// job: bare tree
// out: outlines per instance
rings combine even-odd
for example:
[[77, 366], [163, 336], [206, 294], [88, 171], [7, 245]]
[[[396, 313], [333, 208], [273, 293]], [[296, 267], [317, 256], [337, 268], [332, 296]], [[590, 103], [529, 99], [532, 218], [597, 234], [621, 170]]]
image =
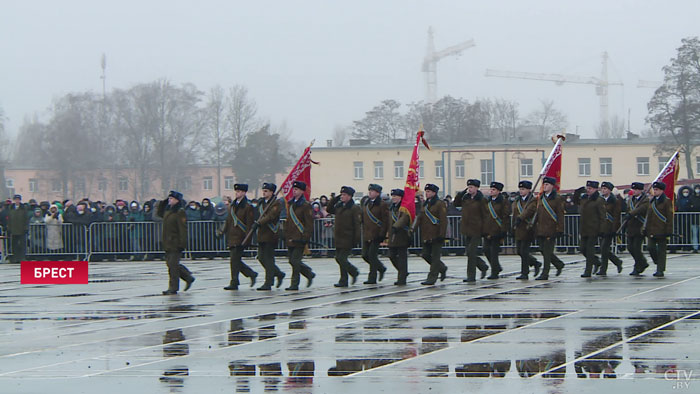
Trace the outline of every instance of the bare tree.
[[[219, 86], [216, 86], [210, 90], [205, 108], [206, 118], [206, 134], [208, 138], [205, 141], [206, 146], [214, 151], [214, 157], [210, 159], [217, 165], [217, 195], [221, 196], [221, 170], [224, 157], [230, 153], [230, 146], [233, 139], [231, 133], [231, 129], [226, 127], [226, 113], [228, 105], [224, 89]], [[205, 155], [204, 160], [208, 161]]]
[[366, 139], [372, 142], [385, 144], [393, 142], [398, 139], [407, 137], [407, 131], [402, 116], [398, 111], [401, 104], [394, 100], [384, 100], [365, 114], [365, 116], [362, 120], [353, 122], [353, 137], [357, 138]]
[[227, 121], [232, 136], [233, 150], [236, 153], [244, 144], [246, 135], [254, 131], [259, 128], [259, 122], [256, 118], [257, 114], [257, 105], [253, 99], [249, 97], [247, 88], [241, 85], [235, 85], [229, 89]]
[[496, 99], [490, 102], [490, 119], [491, 129], [500, 135], [503, 142], [513, 141], [516, 137], [516, 132], [518, 128], [519, 118], [518, 103], [503, 99]]
[[349, 128], [346, 126], [337, 125], [334, 127], [333, 136], [333, 144], [336, 146], [343, 146], [349, 133], [348, 130]]
[[542, 139], [549, 139], [553, 134], [561, 132], [568, 126], [568, 121], [566, 115], [554, 107], [554, 102], [551, 100], [545, 100], [541, 99], [540, 101], [541, 107], [528, 115], [526, 119], [528, 123], [537, 127], [538, 131], [538, 137]]

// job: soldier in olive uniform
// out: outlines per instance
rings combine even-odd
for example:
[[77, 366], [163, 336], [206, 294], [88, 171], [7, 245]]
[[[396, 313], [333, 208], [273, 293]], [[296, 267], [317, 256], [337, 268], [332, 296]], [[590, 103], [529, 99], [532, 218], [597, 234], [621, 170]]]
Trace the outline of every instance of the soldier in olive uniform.
[[246, 246], [250, 244], [250, 240], [243, 243], [249, 230], [251, 230], [254, 223], [254, 209], [251, 203], [246, 196], [248, 189], [248, 184], [234, 184], [235, 199], [231, 204], [223, 229], [219, 230], [219, 234], [226, 234], [227, 247], [230, 251], [230, 267], [231, 277], [230, 284], [223, 289], [228, 290], [237, 290], [239, 283], [239, 272], [251, 280], [250, 287], [254, 286], [258, 274], [242, 261], [242, 257]]
[[653, 197], [650, 202], [646, 217], [646, 222], [642, 232], [647, 236], [649, 253], [657, 268], [653, 276], [658, 277], [664, 277], [664, 273], [666, 266], [666, 258], [667, 238], [671, 236], [673, 232], [673, 223], [674, 215], [672, 202], [664, 193], [666, 186], [664, 182], [658, 181], [652, 183], [652, 189]]
[[466, 237], [465, 246], [467, 257], [467, 278], [462, 282], [474, 283], [475, 281], [477, 267], [481, 272], [481, 279], [485, 277], [488, 270], [488, 266], [478, 254], [478, 248], [481, 241], [483, 222], [483, 217], [485, 212], [484, 207], [486, 201], [482, 193], [479, 189], [480, 185], [480, 180], [476, 179], [469, 179], [467, 182], [467, 189], [456, 194], [453, 205], [461, 207], [461, 233]]
[[622, 262], [618, 256], [611, 252], [611, 248], [612, 242], [620, 225], [621, 209], [621, 201], [612, 194], [612, 190], [614, 189], [614, 185], [610, 182], [605, 181], [601, 183], [601, 197], [604, 203], [605, 213], [605, 219], [601, 227], [601, 231], [603, 235], [601, 239], [601, 266], [596, 275], [606, 276], [608, 263], [610, 260], [616, 267], [618, 273], [622, 272]]
[[381, 262], [378, 257], [379, 249], [380, 244], [385, 240], [389, 225], [389, 212], [388, 205], [381, 198], [382, 186], [375, 184], [369, 184], [368, 191], [369, 198], [363, 203], [362, 212], [363, 243], [362, 246], [362, 257], [369, 265], [370, 269], [367, 280], [363, 284], [375, 284], [383, 279], [386, 268]]
[[190, 271], [184, 265], [180, 264], [180, 259], [182, 252], [186, 249], [188, 236], [186, 215], [184, 209], [182, 194], [176, 191], [170, 191], [167, 200], [162, 200], [157, 207], [157, 216], [162, 218], [162, 244], [165, 254], [165, 258], [168, 269], [169, 279], [169, 285], [167, 290], [162, 293], [168, 295], [176, 294], [179, 289], [179, 279], [186, 281], [186, 286], [184, 290], [187, 291], [195, 280]]
[[21, 201], [22, 197], [18, 194], [13, 196], [13, 203], [9, 208], [8, 231], [11, 238], [12, 252], [10, 259], [10, 263], [19, 263], [25, 259], [27, 240], [27, 235], [29, 228], [29, 222], [28, 209]]
[[532, 193], [532, 182], [524, 180], [519, 182], [519, 195], [512, 204], [513, 230], [514, 236], [516, 243], [516, 250], [521, 259], [521, 274], [515, 279], [527, 280], [529, 273], [529, 266], [535, 266], [535, 278], [539, 273], [541, 264], [531, 253], [530, 248], [534, 238], [534, 234], [529, 227], [529, 221], [516, 220], [526, 210], [529, 205], [537, 203]]
[[340, 190], [340, 194], [332, 198], [327, 207], [328, 214], [335, 214], [334, 225], [334, 235], [336, 251], [335, 258], [340, 270], [340, 277], [339, 282], [333, 285], [336, 287], [348, 287], [348, 275], [352, 276], [352, 284], [355, 283], [359, 272], [357, 268], [349, 262], [348, 258], [351, 253], [353, 248], [360, 243], [361, 237], [361, 209], [353, 200], [355, 191], [352, 187], [344, 186]]
[[649, 265], [642, 251], [642, 245], [644, 241], [644, 237], [642, 233], [642, 228], [646, 220], [647, 211], [649, 206], [649, 200], [644, 190], [644, 184], [640, 182], [633, 182], [631, 188], [634, 194], [629, 198], [627, 206], [627, 213], [625, 223], [627, 238], [627, 247], [635, 262], [633, 270], [630, 275], [635, 276], [639, 276]]
[[555, 258], [554, 252], [556, 239], [564, 233], [565, 221], [564, 199], [556, 192], [556, 178], [544, 176], [543, 178], [543, 193], [538, 197], [537, 201], [528, 205], [523, 213], [519, 215], [516, 221], [519, 225], [522, 221], [533, 220], [534, 229], [543, 257], [544, 262], [541, 274], [535, 280], [548, 280], [551, 264], [557, 269], [556, 276], [560, 275], [563, 269], [564, 265], [560, 260]]
[[314, 223], [311, 206], [304, 195], [307, 185], [301, 181], [293, 181], [293, 198], [287, 202], [287, 217], [285, 225], [285, 237], [288, 250], [289, 263], [292, 267], [291, 285], [284, 290], [294, 291], [298, 290], [300, 278], [302, 274], [307, 280], [307, 287], [310, 286], [315, 275], [309, 266], [303, 263], [302, 259], [305, 247], [311, 238], [313, 230]]
[[444, 243], [447, 227], [447, 220], [446, 207], [444, 201], [440, 200], [437, 195], [439, 187], [433, 184], [427, 184], [425, 187], [425, 195], [426, 199], [418, 217], [418, 224], [423, 244], [421, 256], [430, 266], [430, 270], [426, 280], [420, 283], [424, 285], [433, 285], [437, 280], [439, 275], [442, 282], [446, 277], [447, 268], [441, 260], [442, 247]]
[[595, 254], [595, 246], [598, 238], [602, 233], [601, 229], [605, 216], [605, 207], [598, 191], [599, 182], [588, 180], [585, 187], [578, 188], [573, 195], [574, 204], [579, 204], [580, 222], [580, 230], [581, 240], [580, 245], [582, 253], [586, 259], [586, 264], [584, 272], [580, 277], [589, 278], [595, 272], [600, 265], [600, 261]]
[[395, 285], [406, 285], [406, 281], [408, 274], [407, 255], [410, 242], [410, 227], [411, 225], [410, 214], [404, 210], [400, 210], [404, 194], [404, 190], [400, 189], [392, 189], [391, 196], [392, 203], [390, 209], [391, 226], [388, 235], [390, 260], [398, 272], [398, 276]]
[[484, 220], [482, 230], [484, 242], [484, 251], [491, 268], [491, 275], [486, 279], [498, 279], [502, 268], [499, 262], [499, 256], [500, 244], [505, 237], [507, 232], [508, 221], [510, 214], [510, 206], [507, 201], [501, 193], [504, 185], [502, 183], [493, 181], [490, 185], [490, 195], [485, 204], [485, 212], [483, 216]]
[[265, 270], [265, 281], [262, 286], [256, 289], [262, 291], [271, 290], [275, 277], [277, 280], [277, 287], [279, 288], [285, 275], [275, 263], [275, 248], [278, 242], [280, 225], [280, 213], [281, 209], [280, 202], [273, 197], [277, 186], [273, 183], [263, 183], [262, 189], [263, 197], [258, 200], [257, 205], [259, 216], [253, 226], [257, 231], [258, 253], [257, 258]]

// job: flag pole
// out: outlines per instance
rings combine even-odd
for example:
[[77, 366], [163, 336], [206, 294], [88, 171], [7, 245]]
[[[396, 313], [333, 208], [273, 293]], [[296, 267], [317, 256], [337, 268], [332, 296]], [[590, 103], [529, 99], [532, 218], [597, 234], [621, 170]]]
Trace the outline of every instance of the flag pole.
[[[277, 198], [279, 194], [282, 190], [282, 186], [281, 184], [277, 191], [273, 194], [272, 199], [274, 202], [269, 204], [265, 209], [260, 216], [261, 217], [265, 215], [277, 200]], [[254, 224], [248, 232], [241, 245], [245, 245], [252, 235], [255, 230], [259, 227]], [[315, 141], [315, 139], [314, 139], [305, 150], [311, 148], [313, 145]], [[286, 204], [286, 199], [285, 202]]]
[[[554, 137], [556, 137], [555, 146], [550, 153], [550, 154], [545, 163], [545, 166], [549, 163], [552, 158], [552, 155], [555, 153], [557, 145], [564, 141], [565, 141], [566, 137], [562, 134], [558, 134]], [[531, 221], [527, 226], [528, 229], [531, 229], [535, 225], [538, 215], [539, 208], [541, 200], [541, 194], [543, 193], [538, 193], [536, 210]], [[533, 186], [532, 190], [536, 190], [537, 186], [543, 177], [546, 169], [544, 165], [541, 171], [536, 182]], [[551, 139], [554, 141], [554, 138]]]

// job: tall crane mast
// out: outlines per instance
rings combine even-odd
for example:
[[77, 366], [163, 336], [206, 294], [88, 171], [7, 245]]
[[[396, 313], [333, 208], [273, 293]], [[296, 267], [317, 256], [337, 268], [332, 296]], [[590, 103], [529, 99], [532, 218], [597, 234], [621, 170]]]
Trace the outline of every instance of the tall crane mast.
[[583, 84], [595, 85], [596, 93], [599, 97], [599, 108], [600, 124], [604, 131], [608, 131], [609, 127], [608, 86], [623, 86], [623, 82], [610, 82], [608, 79], [608, 53], [603, 51], [602, 58], [602, 67], [600, 77], [594, 77], [572, 76], [568, 75], [504, 71], [488, 69], [486, 71], [485, 76], [490, 77], [494, 77], [524, 79], [551, 81], [559, 85], [566, 83]]
[[436, 71], [437, 62], [448, 56], [459, 56], [464, 50], [475, 46], [474, 40], [469, 40], [446, 48], [436, 52], [434, 42], [434, 31], [431, 25], [428, 30], [428, 39], [426, 55], [423, 61], [422, 70], [424, 72], [426, 87], [426, 101], [432, 104], [437, 100], [437, 69]]

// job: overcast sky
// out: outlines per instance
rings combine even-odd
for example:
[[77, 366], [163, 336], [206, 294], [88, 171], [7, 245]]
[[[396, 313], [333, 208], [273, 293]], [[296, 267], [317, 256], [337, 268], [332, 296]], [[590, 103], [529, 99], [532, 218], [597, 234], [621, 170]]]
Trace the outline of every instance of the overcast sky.
[[204, 91], [215, 85], [244, 84], [258, 104], [260, 114], [276, 124], [286, 122], [296, 140], [329, 139], [335, 125], [349, 125], [382, 100], [392, 98], [404, 104], [424, 100], [425, 88], [421, 64], [425, 53], [428, 26], [434, 26], [436, 50], [470, 39], [477, 44], [458, 57], [447, 57], [438, 63], [438, 97], [448, 95], [470, 99], [496, 97], [519, 101], [521, 116], [539, 107], [539, 99], [551, 99], [569, 118], [571, 133], [577, 129], [584, 137], [593, 137], [600, 107], [594, 86], [484, 77], [486, 68], [543, 73], [600, 76], [602, 51], [610, 52], [610, 79], [624, 82], [624, 88], [610, 87], [610, 113], [626, 117], [630, 108], [632, 131], [645, 127], [646, 104], [654, 90], [636, 88], [638, 79], [662, 81], [662, 67], [674, 56], [682, 38], [699, 35], [700, 0], [650, 1], [612, 0], [565, 1], [466, 1], [369, 0], [351, 1], [117, 1], [2, 1], [0, 9], [0, 103], [9, 119], [9, 131], [15, 134], [25, 115], [36, 113], [45, 120], [53, 98], [73, 91], [101, 91], [100, 56], [107, 55], [107, 89], [123, 88], [164, 77], [177, 84], [191, 82]]

